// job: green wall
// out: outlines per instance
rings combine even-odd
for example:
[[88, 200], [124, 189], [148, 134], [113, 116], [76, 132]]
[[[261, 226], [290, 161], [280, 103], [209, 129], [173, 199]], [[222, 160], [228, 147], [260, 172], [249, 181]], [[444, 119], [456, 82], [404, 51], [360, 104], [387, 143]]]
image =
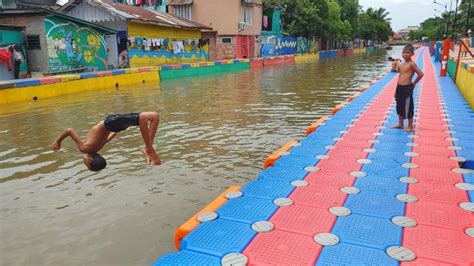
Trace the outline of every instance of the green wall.
[[227, 64], [210, 66], [204, 67], [197, 67], [178, 69], [160, 71], [160, 79], [163, 80], [177, 79], [178, 78], [194, 76], [210, 74], [226, 72], [241, 70], [246, 70], [250, 69], [250, 64], [247, 62], [243, 62], [241, 63]]
[[27, 59], [26, 48], [24, 44], [24, 40], [22, 31], [20, 30], [0, 29], [0, 36], [2, 36], [2, 38], [0, 38], [0, 47], [4, 47], [12, 44], [16, 44], [22, 47], [23, 52], [25, 60], [23, 62], [20, 66], [20, 72], [27, 72]]
[[106, 43], [103, 32], [95, 29], [87, 25], [74, 22], [52, 15], [45, 17], [45, 30], [47, 43], [49, 64], [50, 72], [55, 72], [84, 67], [91, 71], [98, 70], [106, 70], [108, 67], [106, 47]]

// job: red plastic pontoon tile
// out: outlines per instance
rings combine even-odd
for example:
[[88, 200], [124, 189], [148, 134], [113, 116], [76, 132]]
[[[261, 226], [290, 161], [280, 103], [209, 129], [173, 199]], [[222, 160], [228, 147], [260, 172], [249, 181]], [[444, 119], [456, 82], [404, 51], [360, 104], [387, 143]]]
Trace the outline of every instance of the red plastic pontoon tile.
[[318, 208], [300, 205], [291, 205], [279, 209], [270, 220], [274, 224], [276, 229], [314, 237], [317, 233], [330, 232], [335, 222], [337, 217], [329, 213], [327, 209]]
[[444, 139], [450, 137], [450, 134], [443, 131], [439, 132], [441, 131], [422, 130], [416, 130], [414, 134], [420, 137], [431, 137], [440, 138]]
[[410, 176], [414, 177], [420, 181], [424, 181], [444, 183], [454, 184], [455, 183], [463, 182], [463, 179], [461, 175], [453, 172], [451, 169], [432, 167], [424, 167], [418, 168], [410, 169]]
[[418, 258], [418, 257], [413, 261], [407, 262], [403, 262], [399, 265], [404, 266], [452, 266], [452, 264], [448, 263], [441, 262], [427, 259], [423, 258]]
[[324, 208], [329, 208], [333, 206], [342, 206], [346, 198], [346, 194], [344, 194], [338, 189], [340, 188], [326, 186], [316, 185], [308, 185], [310, 186], [300, 187], [296, 188], [290, 196], [289, 198], [293, 200], [297, 204], [317, 207]]
[[348, 132], [342, 136], [344, 137], [342, 138], [347, 139], [355, 139], [362, 140], [366, 141], [376, 139], [377, 137], [377, 136], [370, 134], [361, 134], [358, 132]]
[[[367, 155], [363, 150], [363, 149], [340, 147], [340, 149], [336, 143], [336, 148], [331, 150], [326, 154], [329, 155], [331, 159], [332, 158], [336, 158], [342, 162], [348, 159], [349, 158], [353, 158], [358, 159], [367, 157]], [[367, 142], [367, 148], [370, 147], [370, 143]]]
[[455, 151], [449, 149], [445, 147], [437, 146], [433, 146], [423, 145], [421, 146], [417, 146], [412, 148], [412, 151], [417, 153], [421, 156], [431, 155], [438, 156], [443, 156], [446, 158], [448, 158], [456, 155]]
[[423, 118], [419, 121], [416, 121], [421, 124], [434, 125], [444, 124], [447, 122], [440, 120], [442, 119], [430, 119], [422, 117]]
[[439, 202], [450, 203], [454, 204], [462, 202], [469, 201], [467, 192], [456, 188], [453, 184], [443, 183], [423, 182], [418, 183], [409, 185], [408, 193], [416, 196], [420, 200]]
[[379, 132], [379, 128], [378, 130], [377, 127], [378, 125], [379, 127], [380, 123], [375, 124], [374, 122], [374, 126], [354, 126], [348, 129], [348, 132], [356, 132], [361, 134], [371, 134], [374, 132]]
[[317, 258], [321, 252], [322, 246], [315, 243], [312, 237], [275, 230], [274, 231], [257, 235], [244, 251], [243, 254], [247, 256], [249, 260], [248, 265], [314, 265]]
[[447, 127], [441, 125], [437, 126], [429, 125], [422, 125], [415, 123], [414, 122], [415, 131], [418, 130], [423, 130], [437, 132], [443, 132], [449, 129]]
[[[453, 160], [452, 160], [448, 157], [439, 156], [421, 155], [420, 153], [420, 156], [412, 157], [412, 162], [416, 164], [420, 167], [434, 167], [451, 169], [454, 168], [459, 167], [459, 163]], [[448, 150], [446, 147], [442, 147], [438, 146], [440, 150]], [[420, 147], [428, 147], [424, 145]]]
[[343, 136], [344, 140], [337, 143], [336, 146], [338, 148], [351, 148], [355, 149], [362, 150], [365, 148], [368, 148], [370, 145], [367, 140], [359, 139], [361, 138], [353, 139], [352, 136], [348, 136], [350, 137]]
[[338, 170], [333, 170], [321, 169], [320, 171], [314, 172], [309, 173], [304, 180], [308, 182], [309, 184], [314, 185], [320, 185], [333, 186], [338, 188], [343, 187], [351, 186], [355, 183], [356, 177], [350, 176], [349, 172], [342, 172]]
[[474, 216], [468, 212], [459, 207], [458, 204], [452, 203], [447, 204], [443, 203], [420, 200], [415, 204], [407, 204], [406, 216], [414, 219], [419, 224], [448, 228], [461, 231], [465, 228], [474, 224]]
[[412, 228], [404, 228], [403, 241], [402, 245], [414, 251], [417, 257], [441, 261], [448, 263], [467, 265], [474, 263], [474, 238], [471, 238], [461, 231], [454, 230], [423, 225], [419, 225]]
[[452, 142], [446, 140], [442, 138], [430, 137], [420, 137], [415, 139], [414, 138], [414, 142], [420, 145], [440, 146], [443, 147], [447, 148], [447, 147], [452, 145]]
[[[361, 168], [361, 164], [357, 162], [358, 161], [356, 160], [361, 158], [353, 157], [345, 158], [345, 160], [341, 160], [341, 158], [332, 157], [330, 154], [330, 158], [325, 160], [320, 161], [317, 165], [317, 167], [321, 169], [325, 169], [334, 171], [338, 170], [342, 172], [346, 172], [357, 171]], [[361, 157], [364, 158], [366, 157]]]

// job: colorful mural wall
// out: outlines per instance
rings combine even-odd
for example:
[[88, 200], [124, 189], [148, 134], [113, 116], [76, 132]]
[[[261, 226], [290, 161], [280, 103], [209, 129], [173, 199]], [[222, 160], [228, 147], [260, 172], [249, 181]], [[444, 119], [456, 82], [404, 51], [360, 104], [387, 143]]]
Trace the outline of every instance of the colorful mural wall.
[[96, 30], [89, 26], [83, 25], [54, 16], [48, 16], [44, 18], [48, 52], [49, 64], [50, 72], [57, 72], [79, 68], [86, 68], [91, 71], [96, 70], [104, 70], [108, 69], [106, 45], [104, 33]]
[[208, 43], [201, 39], [201, 34], [200, 30], [182, 29], [163, 27], [153, 25], [134, 23], [128, 23], [128, 53], [131, 67], [159, 65], [166, 65], [190, 62], [207, 61], [209, 57], [208, 51], [209, 47]]
[[280, 55], [284, 55], [302, 53], [313, 53], [317, 51], [317, 42], [315, 39], [309, 40], [303, 37], [278, 37], [274, 35], [269, 36], [261, 36], [261, 56], [264, 57]]

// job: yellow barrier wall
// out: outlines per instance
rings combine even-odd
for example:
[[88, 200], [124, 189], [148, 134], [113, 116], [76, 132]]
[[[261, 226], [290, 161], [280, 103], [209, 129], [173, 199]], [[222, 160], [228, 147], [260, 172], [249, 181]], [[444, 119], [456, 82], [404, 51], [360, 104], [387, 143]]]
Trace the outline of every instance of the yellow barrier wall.
[[88, 91], [114, 88], [117, 82], [119, 86], [121, 86], [142, 83], [143, 81], [148, 82], [159, 81], [159, 74], [157, 70], [150, 72], [143, 72], [101, 77], [75, 80], [66, 82], [61, 82], [50, 84], [7, 89], [0, 89], [0, 104], [5, 104], [32, 100], [35, 96], [38, 99], [42, 99], [81, 92]]
[[319, 54], [315, 54], [317, 53], [313, 54], [306, 54], [295, 56], [295, 62], [302, 62], [315, 61], [319, 60]]
[[470, 68], [474, 67], [472, 66], [471, 65], [468, 69], [461, 67], [459, 67], [456, 79], [456, 84], [459, 90], [465, 99], [468, 103], [472, 110], [474, 110], [474, 73], [469, 72]]

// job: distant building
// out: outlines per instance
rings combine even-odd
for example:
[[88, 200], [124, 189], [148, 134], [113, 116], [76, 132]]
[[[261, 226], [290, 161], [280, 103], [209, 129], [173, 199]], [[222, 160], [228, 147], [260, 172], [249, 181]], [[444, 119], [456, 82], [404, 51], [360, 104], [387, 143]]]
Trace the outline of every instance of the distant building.
[[130, 67], [176, 64], [179, 63], [203, 61], [208, 60], [208, 52], [209, 46], [202, 37], [201, 30], [211, 30], [211, 28], [202, 24], [165, 13], [159, 11], [152, 8], [145, 8], [131, 4], [124, 4], [108, 0], [74, 0], [74, 4], [66, 6], [62, 10], [68, 15], [99, 24], [117, 30], [119, 39], [115, 40], [116, 46], [110, 55], [115, 57], [110, 60], [117, 62], [119, 53], [120, 54], [126, 50], [129, 60]]
[[[28, 70], [32, 72], [38, 72], [42, 74], [55, 74], [91, 70], [105, 70], [109, 68], [108, 54], [106, 40], [108, 35], [115, 36], [116, 32], [112, 29], [59, 13], [48, 9], [38, 8], [33, 8], [29, 9], [4, 9], [0, 10], [0, 24], [14, 25], [23, 27], [23, 37], [26, 41], [26, 54]], [[12, 32], [7, 32], [2, 38], [14, 39], [18, 42], [18, 33]]]
[[255, 57], [259, 52], [258, 37], [261, 33], [262, 13], [262, 0], [169, 0], [168, 7], [169, 13], [204, 24], [216, 31], [217, 35], [215, 40], [218, 59], [245, 58]]
[[415, 30], [419, 30], [420, 27], [418, 26], [408, 26], [408, 27], [399, 31], [398, 30], [398, 34], [401, 40], [407, 40], [409, 35], [410, 31]]

